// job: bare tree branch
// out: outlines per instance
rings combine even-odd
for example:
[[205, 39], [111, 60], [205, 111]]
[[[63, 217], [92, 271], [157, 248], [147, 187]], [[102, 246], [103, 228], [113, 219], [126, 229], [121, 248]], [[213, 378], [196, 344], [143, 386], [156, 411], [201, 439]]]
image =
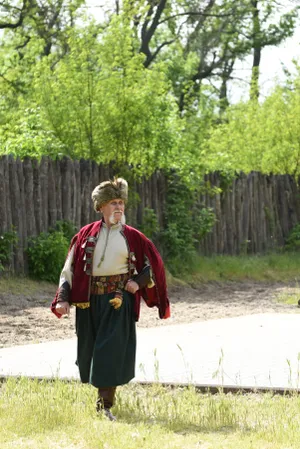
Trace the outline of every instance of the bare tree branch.
[[140, 49], [140, 52], [145, 54], [146, 58], [144, 65], [148, 67], [153, 59], [152, 54], [150, 48], [150, 42], [157, 28], [159, 21], [168, 0], [160, 0], [153, 18], [151, 23], [149, 27], [150, 19], [154, 12], [152, 4], [149, 9], [144, 23], [142, 28], [141, 35], [142, 41]]
[[0, 22], [0, 29], [15, 29], [19, 27], [23, 24], [24, 18], [26, 14], [27, 6], [31, 3], [27, 0], [23, 0], [23, 3], [21, 8], [19, 8], [12, 6], [7, 3], [2, 2], [0, 5], [8, 11], [6, 12], [8, 12], [14, 9], [18, 11], [19, 12], [19, 16], [16, 20], [16, 22], [9, 22], [11, 21], [4, 22]]
[[193, 11], [188, 11], [186, 12], [180, 13], [169, 16], [160, 21], [158, 24], [159, 25], [175, 18], [183, 16], [193, 16], [212, 17], [218, 18], [231, 17], [232, 15], [232, 13], [224, 14], [209, 14], [202, 11], [197, 12]]
[[151, 55], [151, 59], [149, 60], [149, 64], [155, 59], [157, 55], [160, 51], [162, 48], [175, 42], [176, 41], [175, 37], [174, 39], [164, 42], [158, 46], [154, 53]]

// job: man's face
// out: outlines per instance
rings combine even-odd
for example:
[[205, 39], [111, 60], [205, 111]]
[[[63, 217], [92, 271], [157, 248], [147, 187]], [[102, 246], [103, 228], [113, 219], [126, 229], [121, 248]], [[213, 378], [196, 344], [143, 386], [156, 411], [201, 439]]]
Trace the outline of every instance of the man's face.
[[106, 205], [101, 206], [100, 211], [102, 212], [104, 220], [105, 220], [106, 224], [110, 223], [113, 224], [120, 222], [124, 223], [125, 222], [124, 217], [124, 213], [125, 205], [123, 200], [119, 199], [114, 199], [105, 204]]

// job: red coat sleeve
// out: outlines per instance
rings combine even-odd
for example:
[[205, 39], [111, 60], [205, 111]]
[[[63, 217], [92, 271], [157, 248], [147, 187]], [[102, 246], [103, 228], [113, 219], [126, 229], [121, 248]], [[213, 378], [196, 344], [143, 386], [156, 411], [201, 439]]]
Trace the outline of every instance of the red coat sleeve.
[[149, 260], [151, 266], [153, 278], [155, 285], [151, 288], [145, 288], [141, 290], [141, 294], [149, 307], [157, 306], [159, 310], [159, 316], [162, 320], [170, 317], [170, 306], [167, 289], [166, 280], [165, 270], [164, 266], [163, 261], [157, 249], [153, 243], [148, 239], [147, 239], [145, 243], [144, 250], [146, 255]]
[[[60, 318], [63, 316], [57, 312], [56, 309], [57, 299], [58, 301], [59, 287], [56, 292], [55, 296], [51, 304], [50, 309], [52, 313], [58, 317], [56, 318]], [[71, 249], [76, 242], [77, 238], [77, 233], [73, 238], [70, 245], [67, 256], [67, 258], [69, 254]]]

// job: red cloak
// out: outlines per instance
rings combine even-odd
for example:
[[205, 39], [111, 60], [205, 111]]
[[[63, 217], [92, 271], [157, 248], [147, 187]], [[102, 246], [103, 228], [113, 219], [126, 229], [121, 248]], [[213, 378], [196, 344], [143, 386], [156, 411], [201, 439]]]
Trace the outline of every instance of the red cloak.
[[[151, 288], [142, 288], [135, 293], [135, 316], [137, 322], [139, 320], [141, 296], [149, 307], [158, 306], [159, 316], [162, 320], [170, 317], [170, 307], [167, 290], [164, 265], [161, 257], [155, 246], [146, 236], [136, 229], [125, 224], [120, 231], [126, 240], [128, 248], [128, 272], [130, 272], [135, 268], [138, 273], [142, 270], [146, 262], [150, 264], [155, 285]], [[99, 234], [101, 231], [102, 220], [84, 226], [74, 237], [71, 242], [70, 249], [75, 245], [73, 264], [73, 281], [69, 299], [71, 304], [80, 307], [88, 307], [89, 303], [89, 294], [93, 255]], [[55, 309], [58, 297], [58, 290], [51, 306], [51, 311], [59, 318], [62, 316]]]

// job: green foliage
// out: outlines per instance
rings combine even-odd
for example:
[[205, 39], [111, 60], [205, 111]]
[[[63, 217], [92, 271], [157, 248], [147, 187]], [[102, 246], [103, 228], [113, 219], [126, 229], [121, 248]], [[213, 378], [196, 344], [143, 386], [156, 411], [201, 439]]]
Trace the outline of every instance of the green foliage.
[[74, 235], [78, 232], [78, 228], [73, 224], [75, 223], [65, 220], [60, 220], [62, 221], [57, 221], [55, 226], [54, 228], [49, 230], [49, 232], [62, 232], [67, 241], [70, 242]]
[[[130, 164], [133, 180], [152, 173], [157, 168], [174, 169], [185, 185], [188, 207], [177, 206], [184, 218], [178, 218], [168, 206], [166, 228], [160, 233], [166, 253], [173, 258], [183, 251], [190, 256], [196, 244], [211, 227], [214, 220], [212, 211], [198, 204], [196, 211], [191, 202], [204, 172], [216, 170], [229, 174], [242, 170], [246, 172], [254, 171], [300, 174], [300, 76], [285, 88], [279, 87], [260, 105], [257, 101], [237, 104], [219, 117], [220, 97], [228, 105], [228, 97], [220, 87], [229, 80], [236, 61], [241, 60], [252, 51], [270, 45], [277, 45], [294, 32], [298, 7], [290, 7], [288, 13], [282, 14], [276, 0], [259, 0], [259, 15], [255, 15], [255, 2], [230, 0], [208, 2], [199, 16], [199, 0], [178, 0], [158, 6], [152, 2], [116, 2], [119, 14], [113, 13], [114, 7], [96, 24], [96, 19], [86, 20], [81, 13], [84, 0], [57, 0], [53, 2], [26, 2], [26, 8], [22, 11], [23, 21], [18, 28], [6, 28], [0, 39], [1, 92], [0, 105], [0, 153], [34, 157], [67, 155], [73, 158], [86, 158], [105, 163], [114, 161], [117, 167]], [[156, 233], [155, 217], [147, 210], [145, 227], [147, 233]], [[6, 4], [5, 20], [14, 23], [19, 10]], [[131, 194], [129, 204], [136, 204], [138, 197]]]
[[290, 232], [286, 240], [285, 247], [285, 249], [291, 250], [295, 251], [295, 250], [299, 251], [300, 247], [300, 223], [298, 223]]
[[143, 222], [141, 226], [140, 227], [141, 232], [143, 232], [146, 236], [152, 240], [155, 240], [156, 234], [158, 233], [159, 229], [159, 225], [157, 216], [154, 210], [150, 208], [146, 208], [144, 209], [143, 218]]
[[160, 234], [159, 238], [164, 258], [172, 264], [175, 258], [179, 258], [183, 261], [194, 255], [195, 253], [192, 220], [192, 212], [193, 202], [191, 193], [186, 186], [178, 178], [174, 173], [171, 173], [168, 180], [168, 186], [165, 210], [165, 215], [166, 225]]
[[300, 169], [300, 70], [299, 75], [293, 82], [293, 86], [283, 87], [277, 87], [269, 97], [261, 104], [254, 102], [242, 103], [228, 109], [223, 124], [211, 128], [209, 137], [204, 145], [205, 149], [203, 153], [206, 159], [208, 170], [217, 170], [221, 167], [228, 172], [243, 171], [247, 173], [251, 171], [258, 171], [265, 173], [286, 174], [299, 175]]
[[40, 235], [29, 240], [29, 246], [27, 250], [29, 273], [32, 277], [42, 280], [57, 283], [66, 257], [69, 245], [69, 242], [62, 231], [52, 231], [48, 233], [41, 233]]
[[208, 98], [212, 94], [207, 90], [202, 89], [200, 97], [201, 99], [198, 104], [197, 112], [191, 111], [182, 116], [179, 123], [181, 131], [177, 133], [178, 145], [179, 150], [174, 152], [170, 167], [174, 168], [178, 174], [187, 186], [192, 189], [197, 189], [199, 185], [199, 180], [207, 170], [207, 165], [206, 142], [209, 137], [215, 118], [215, 114], [216, 102]]
[[18, 238], [16, 230], [13, 227], [11, 231], [4, 232], [1, 236], [0, 234], [0, 272], [4, 271], [6, 266], [9, 262], [12, 256], [13, 256], [13, 252], [14, 248], [18, 241]]
[[28, 257], [29, 274], [34, 278], [57, 283], [67, 254], [71, 239], [77, 232], [76, 226], [71, 222], [64, 220], [60, 221], [57, 221], [54, 228], [50, 228], [48, 233], [42, 233], [37, 236], [30, 239], [27, 251]]
[[202, 207], [197, 211], [194, 228], [194, 235], [197, 241], [199, 242], [204, 236], [210, 232], [216, 221], [216, 217], [214, 212], [212, 208], [208, 207]]
[[197, 191], [189, 187], [176, 176], [175, 172], [169, 174], [167, 196], [165, 210], [165, 214], [166, 224], [163, 230], [161, 230], [158, 236], [158, 240], [164, 257], [172, 274], [176, 274], [184, 265], [189, 266], [196, 255], [196, 245], [211, 229], [215, 221], [215, 216], [212, 210], [202, 206], [198, 201], [199, 190]]
[[[35, 67], [38, 61], [50, 54], [54, 56], [54, 61], [61, 59], [68, 50], [67, 39], [70, 31], [75, 25], [80, 14], [80, 8], [86, 0], [51, 0], [43, 1], [13, 0], [8, 2], [1, 1], [1, 22], [0, 55], [1, 76], [0, 80], [1, 100], [11, 91], [16, 98], [16, 94], [26, 97], [32, 93], [32, 83]], [[5, 26], [6, 21], [16, 26]], [[5, 20], [5, 10], [7, 15]]]
[[45, 121], [65, 148], [65, 153], [74, 158], [86, 157], [101, 162], [115, 161], [116, 165], [131, 164], [141, 173], [151, 173], [155, 167], [168, 165], [173, 148], [176, 134], [177, 120], [175, 103], [170, 93], [170, 87], [162, 64], [151, 70], [144, 69], [142, 56], [134, 52], [134, 42], [128, 21], [124, 15], [113, 17], [109, 27], [99, 35], [99, 28], [91, 25], [82, 30], [73, 32], [69, 40], [70, 53], [53, 67], [51, 57], [43, 60], [37, 68], [35, 78], [36, 100], [43, 110]]
[[[151, 174], [156, 168], [174, 168], [189, 187], [196, 186], [200, 177], [209, 170], [272, 170], [276, 172], [297, 172], [299, 165], [299, 88], [269, 99], [262, 105], [247, 103], [233, 108], [219, 120], [220, 84], [229, 80], [235, 61], [248, 55], [253, 49], [278, 44], [294, 32], [298, 8], [290, 6], [288, 14], [282, 14], [275, 0], [259, 2], [258, 26], [254, 27], [254, 3], [242, 0], [237, 7], [236, 1], [207, 2], [204, 15], [195, 14], [199, 9], [199, 1], [178, 0], [164, 4], [161, 10], [150, 2], [118, 2], [118, 15], [112, 11], [101, 19], [102, 23], [83, 18], [82, 10], [83, 0], [62, 0], [53, 2], [26, 2], [26, 9], [22, 10], [23, 22], [15, 29], [6, 28], [0, 40], [1, 89], [0, 108], [0, 153], [34, 157], [67, 155], [73, 158], [86, 158], [105, 163], [113, 160], [119, 166], [125, 163], [131, 165], [135, 177]], [[5, 5], [6, 19], [14, 23], [18, 8]]]
[[20, 107], [19, 114], [14, 116], [14, 119], [6, 122], [0, 129], [0, 139], [1, 153], [6, 154], [11, 154], [17, 157], [24, 158], [25, 156], [34, 157], [39, 157], [46, 155], [53, 157], [63, 154], [65, 150], [64, 146], [51, 129], [45, 125], [39, 107], [23, 108]]

